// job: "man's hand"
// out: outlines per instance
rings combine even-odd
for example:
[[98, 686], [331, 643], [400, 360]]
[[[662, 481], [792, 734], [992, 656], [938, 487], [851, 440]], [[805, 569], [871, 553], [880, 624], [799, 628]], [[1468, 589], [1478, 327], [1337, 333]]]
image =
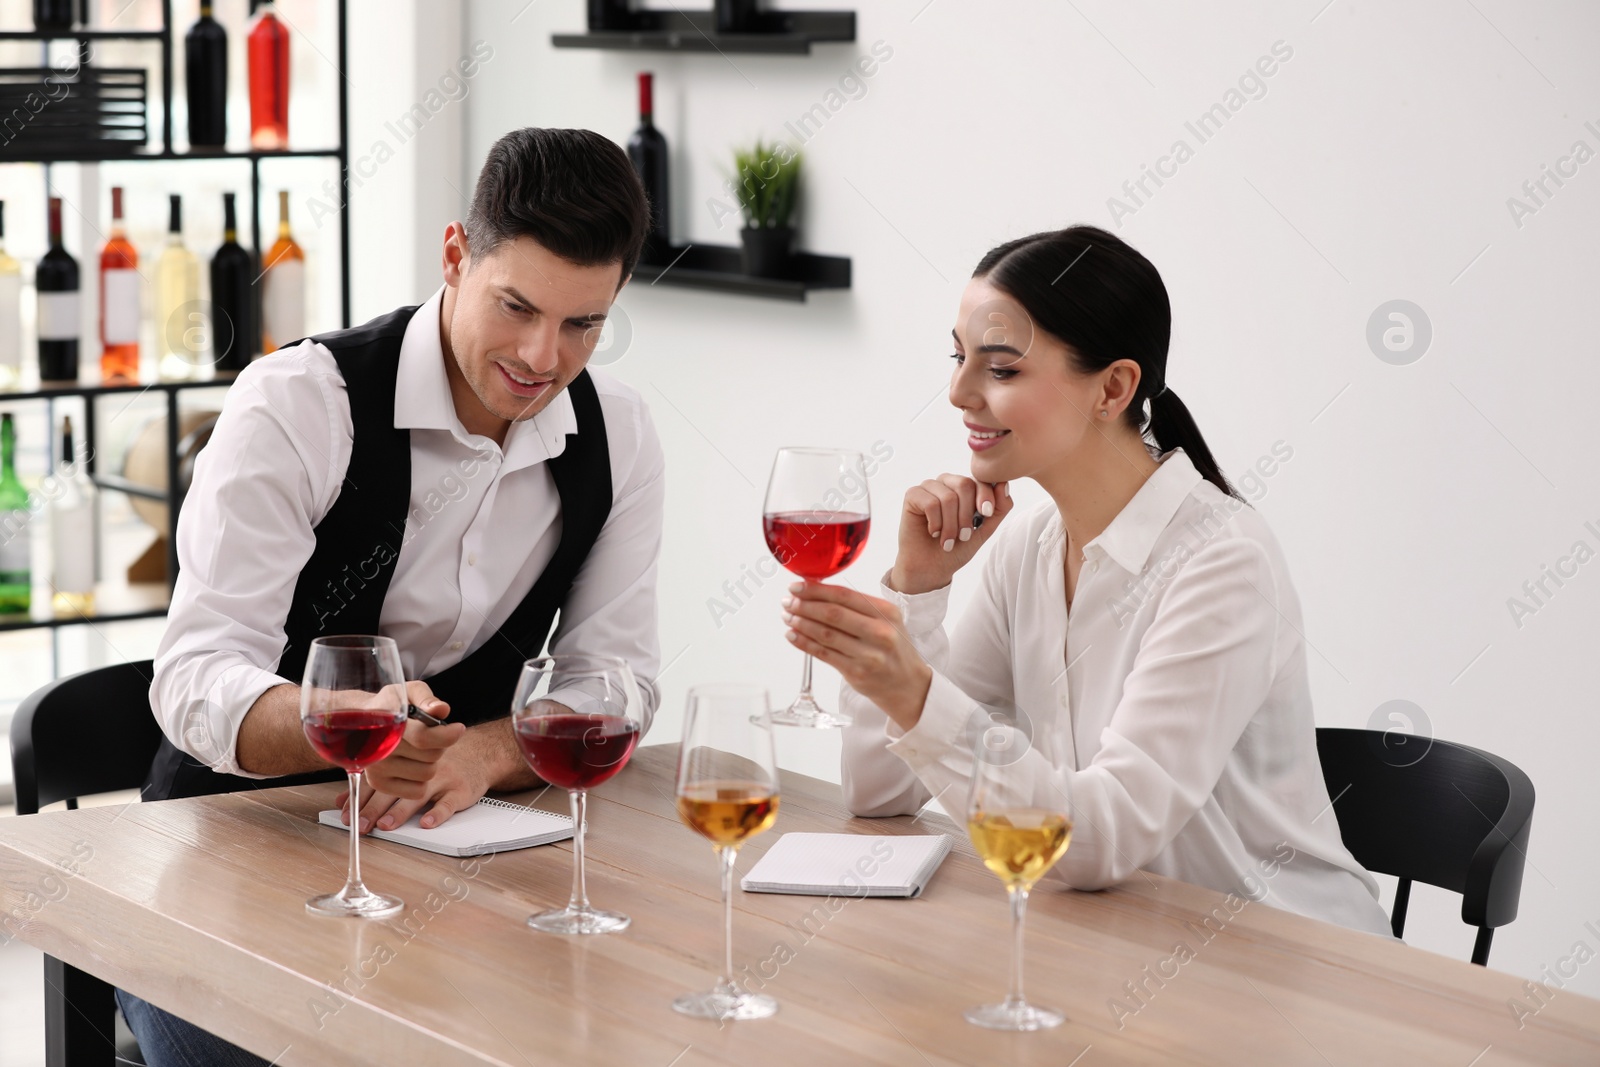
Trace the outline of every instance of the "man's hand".
[[[460, 811], [472, 806], [492, 788], [509, 788], [508, 769], [509, 720], [480, 725], [468, 731], [461, 723], [442, 727], [423, 727], [423, 740], [430, 740], [427, 735], [451, 731], [465, 731], [440, 748], [424, 751], [432, 755], [432, 760], [405, 768], [408, 774], [426, 767], [426, 778], [396, 777], [379, 773], [400, 751], [368, 769], [363, 780], [359, 810], [363, 834], [373, 828], [392, 829], [404, 824], [417, 812], [427, 808], [420, 822], [425, 829], [438, 826]], [[342, 822], [349, 824], [348, 790], [336, 800], [342, 811]], [[415, 721], [408, 724], [408, 738], [412, 727], [422, 727]]]

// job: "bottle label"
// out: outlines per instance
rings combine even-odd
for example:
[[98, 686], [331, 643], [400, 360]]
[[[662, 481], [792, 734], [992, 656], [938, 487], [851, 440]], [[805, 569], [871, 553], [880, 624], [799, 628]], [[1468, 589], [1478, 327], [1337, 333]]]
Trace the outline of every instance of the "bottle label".
[[104, 272], [104, 344], [111, 345], [138, 343], [140, 331], [140, 302], [139, 275], [135, 269], [112, 269]]
[[262, 300], [263, 352], [272, 351], [286, 343], [305, 337], [305, 271], [303, 261], [285, 259], [269, 269], [263, 281], [264, 289]]
[[95, 571], [94, 533], [92, 519], [88, 508], [81, 506], [56, 509], [51, 516], [51, 536], [53, 567], [53, 584], [57, 593], [86, 594], [94, 592]]
[[0, 273], [0, 365], [15, 370], [20, 369], [22, 337], [20, 309], [22, 282], [21, 273]]
[[0, 584], [28, 584], [31, 580], [31, 541], [29, 523], [32, 514], [26, 510], [0, 511]]
[[80, 335], [80, 293], [76, 291], [66, 292], [38, 292], [37, 334], [40, 340], [77, 340]]

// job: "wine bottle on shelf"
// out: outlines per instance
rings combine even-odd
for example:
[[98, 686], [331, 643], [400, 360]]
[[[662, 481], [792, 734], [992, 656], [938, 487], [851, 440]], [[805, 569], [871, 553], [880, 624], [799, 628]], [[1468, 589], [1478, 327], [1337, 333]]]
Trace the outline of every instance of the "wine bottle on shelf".
[[212, 318], [213, 365], [218, 374], [235, 373], [248, 365], [256, 351], [256, 335], [253, 328], [254, 268], [252, 257], [237, 241], [235, 193], [224, 193], [225, 225], [224, 240], [210, 263]]
[[268, 0], [259, 6], [255, 21], [248, 35], [248, 65], [252, 147], [259, 150], [275, 150], [288, 148], [289, 84], [289, 30], [277, 16], [275, 2]]
[[756, 31], [757, 17], [757, 9], [756, 0], [713, 0], [713, 22], [715, 30], [718, 34], [733, 33], [748, 33]]
[[19, 388], [21, 379], [22, 334], [20, 309], [22, 284], [21, 264], [4, 251], [4, 202], [0, 200], [0, 390], [10, 391]]
[[32, 571], [31, 567], [30, 520], [32, 516], [31, 500], [28, 492], [17, 477], [15, 466], [15, 427], [12, 413], [0, 415], [0, 614], [12, 615], [29, 613], [31, 606]]
[[112, 187], [112, 233], [100, 253], [100, 335], [102, 350], [100, 365], [102, 382], [106, 384], [135, 382], [139, 378], [141, 310], [137, 251], [127, 239], [123, 216], [123, 187]]
[[632, 13], [629, 0], [588, 0], [587, 9], [587, 23], [589, 31], [624, 30], [632, 27]]
[[73, 0], [33, 0], [33, 16], [35, 28], [39, 32], [64, 32], [72, 29], [74, 20]]
[[653, 73], [641, 72], [638, 77], [640, 124], [631, 136], [627, 147], [628, 155], [645, 189], [650, 207], [650, 226], [641, 258], [645, 263], [664, 263], [670, 261], [669, 190], [668, 146], [664, 137], [653, 124]]
[[289, 191], [279, 191], [279, 218], [278, 238], [268, 253], [262, 277], [262, 323], [261, 352], [267, 353], [306, 336], [305, 319], [305, 254], [291, 235], [289, 220]]
[[62, 246], [62, 202], [60, 197], [49, 197], [49, 249], [38, 263], [35, 275], [37, 298], [37, 329], [40, 379], [51, 382], [76, 382], [78, 377], [80, 325], [80, 279], [78, 263]]
[[95, 490], [77, 456], [70, 416], [65, 416], [62, 423], [60, 462], [54, 473], [56, 492], [50, 504], [50, 530], [53, 597], [52, 606], [55, 614], [74, 617], [93, 614], [96, 572], [94, 505]]
[[155, 325], [159, 360], [158, 375], [162, 380], [189, 380], [197, 375], [203, 349], [204, 317], [199, 295], [199, 267], [197, 257], [183, 244], [181, 196], [172, 193], [169, 197], [169, 229], [166, 246], [157, 262], [156, 275]]
[[214, 17], [212, 0], [201, 0], [200, 17], [185, 35], [186, 90], [189, 142], [192, 147], [224, 147], [226, 139], [226, 110], [228, 79], [228, 44], [226, 31]]

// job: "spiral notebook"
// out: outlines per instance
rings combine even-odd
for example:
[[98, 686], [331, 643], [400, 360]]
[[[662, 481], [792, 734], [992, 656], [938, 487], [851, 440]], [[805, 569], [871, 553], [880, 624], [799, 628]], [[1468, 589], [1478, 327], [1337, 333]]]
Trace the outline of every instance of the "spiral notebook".
[[[457, 813], [440, 826], [425, 829], [420, 826], [421, 811], [400, 827], [391, 830], [373, 829], [369, 836], [449, 856], [466, 857], [524, 848], [573, 838], [574, 822], [569, 815], [558, 814], [486, 796], [472, 807]], [[349, 833], [338, 808], [319, 812], [318, 823]]]
[[953, 840], [949, 835], [874, 836], [870, 835], [790, 832], [783, 835], [740, 881], [745, 891], [803, 895], [893, 897], [918, 897], [951, 849]]

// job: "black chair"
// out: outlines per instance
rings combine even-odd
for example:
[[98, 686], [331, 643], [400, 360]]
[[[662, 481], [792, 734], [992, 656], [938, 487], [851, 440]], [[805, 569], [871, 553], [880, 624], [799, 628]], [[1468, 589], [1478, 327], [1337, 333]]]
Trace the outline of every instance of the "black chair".
[[[86, 671], [55, 681], [31, 694], [19, 706], [11, 723], [10, 740], [18, 815], [27, 815], [60, 800], [75, 809], [78, 797], [142, 787], [162, 735], [148, 706], [153, 662], [144, 660]], [[48, 1067], [83, 1067], [143, 1062], [119, 1056], [116, 1039], [113, 986], [46, 954], [45, 973], [46, 1060]], [[137, 1057], [137, 1050], [125, 1049], [127, 1055]]]
[[1494, 929], [1511, 923], [1517, 915], [1535, 794], [1530, 778], [1516, 766], [1496, 755], [1463, 745], [1417, 736], [1358, 729], [1318, 728], [1317, 738], [1320, 760], [1344, 844], [1364, 868], [1399, 877], [1391, 923], [1394, 936], [1402, 937], [1412, 881], [1419, 881], [1463, 894], [1462, 921], [1479, 929], [1471, 962], [1486, 966]]

